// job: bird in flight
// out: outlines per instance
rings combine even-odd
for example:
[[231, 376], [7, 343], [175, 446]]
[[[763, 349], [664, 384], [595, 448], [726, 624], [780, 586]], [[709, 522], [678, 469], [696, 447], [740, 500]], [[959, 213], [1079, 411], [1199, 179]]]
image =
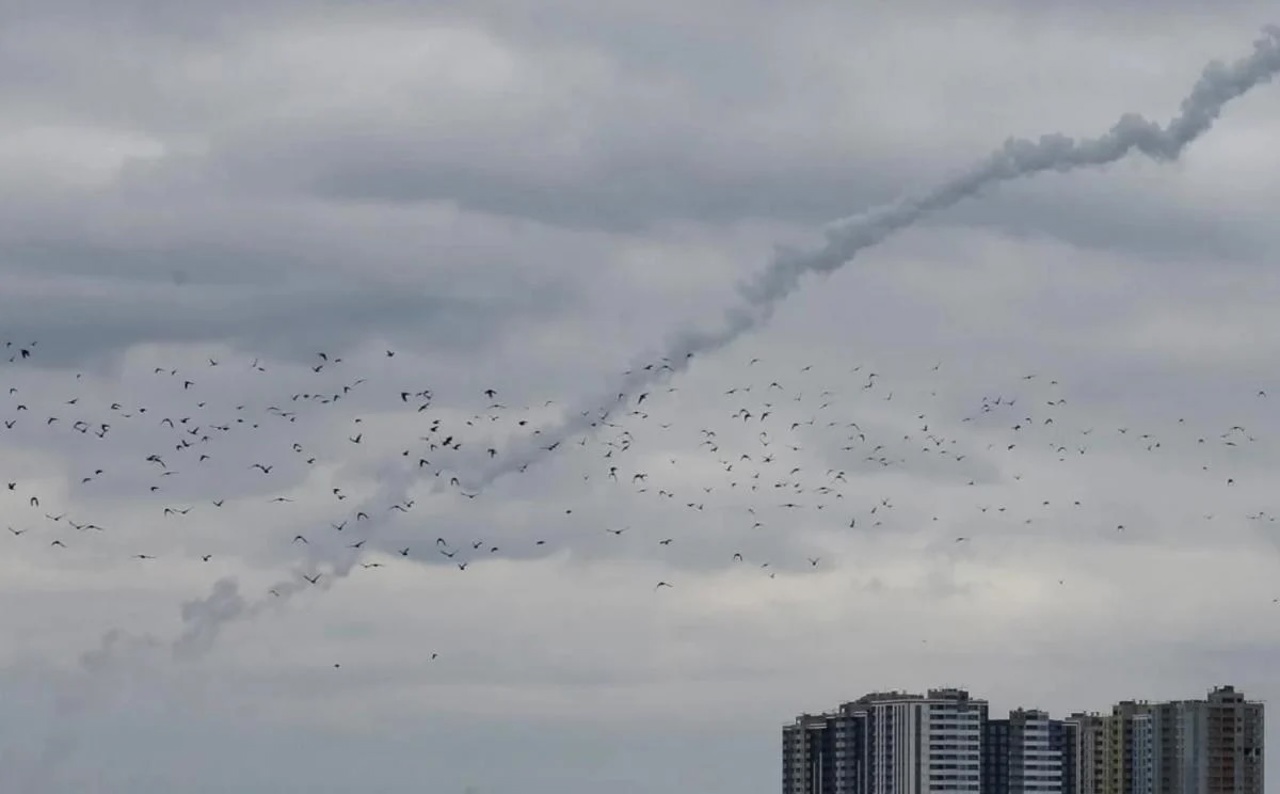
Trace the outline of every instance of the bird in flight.
[[[598, 408], [572, 409], [560, 395], [524, 395], [504, 382], [452, 391], [425, 389], [412, 354], [386, 365], [381, 342], [369, 354], [325, 352], [301, 362], [270, 366], [223, 350], [146, 364], [105, 393], [37, 369], [1, 365], [0, 412], [12, 441], [75, 451], [66, 480], [55, 485], [0, 460], [0, 495], [13, 538], [34, 532], [35, 545], [64, 547], [65, 534], [77, 530], [77, 553], [46, 556], [65, 566], [86, 548], [105, 549], [121, 558], [157, 559], [124, 547], [142, 533], [165, 534], [170, 544], [153, 548], [166, 562], [129, 568], [131, 577], [165, 575], [176, 555], [235, 564], [234, 542], [251, 551], [260, 538], [305, 560], [307, 574], [291, 569], [270, 595], [283, 598], [298, 593], [297, 576], [328, 594], [349, 571], [386, 567], [389, 586], [417, 573], [434, 577], [444, 557], [461, 572], [481, 560], [467, 584], [480, 587], [503, 563], [579, 550], [676, 567], [695, 560], [747, 577], [777, 576], [765, 557], [785, 553], [764, 543], [790, 544], [810, 527], [907, 547], [916, 505], [895, 508], [895, 481], [922, 471], [955, 488], [954, 504], [932, 516], [943, 538], [984, 548], [984, 531], [1039, 531], [1074, 504], [1075, 525], [1126, 528], [1116, 520], [1136, 520], [1068, 490], [1089, 476], [1093, 456], [1131, 452], [1172, 467], [1175, 450], [1193, 457], [1209, 497], [1194, 515], [1215, 516], [1215, 526], [1260, 507], [1233, 508], [1232, 494], [1250, 489], [1248, 455], [1262, 455], [1265, 429], [1246, 417], [1193, 431], [1197, 421], [1146, 416], [1103, 424], [1071, 407], [1074, 398], [1048, 373], [1023, 379], [1015, 371], [981, 394], [951, 387], [958, 369], [933, 357], [915, 362], [907, 379], [842, 360], [828, 370], [816, 362], [781, 374], [768, 354], [736, 358], [698, 398], [692, 382], [677, 396], [661, 382], [679, 368], [680, 356], [643, 362]], [[494, 485], [494, 471], [517, 481], [542, 457], [562, 468], [505, 493]], [[1239, 411], [1266, 409], [1265, 391], [1247, 383]], [[109, 513], [130, 500], [145, 509], [135, 528]], [[804, 557], [827, 574], [844, 569], [843, 554]], [[440, 556], [409, 552], [433, 536]], [[1266, 511], [1249, 513], [1249, 521], [1274, 522]], [[43, 349], [28, 345], [23, 359], [40, 358]], [[420, 494], [429, 507], [416, 509], [408, 494]], [[205, 499], [222, 511], [192, 510]], [[60, 406], [54, 423], [41, 405]], [[26, 541], [12, 541], [11, 552], [32, 548]], [[629, 543], [601, 540], [604, 531]], [[576, 488], [562, 492], [553, 476]], [[662, 578], [653, 591], [673, 586]]]

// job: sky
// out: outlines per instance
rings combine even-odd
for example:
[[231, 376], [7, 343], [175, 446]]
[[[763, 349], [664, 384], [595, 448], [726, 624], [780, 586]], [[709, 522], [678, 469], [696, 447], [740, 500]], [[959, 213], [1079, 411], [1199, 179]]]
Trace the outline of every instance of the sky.
[[[0, 495], [0, 788], [33, 793], [373, 792], [762, 794], [779, 790], [781, 725], [871, 691], [960, 685], [1002, 710], [1105, 711], [1118, 699], [1187, 699], [1227, 682], [1266, 702], [1280, 694], [1280, 499], [1271, 487], [1280, 461], [1276, 231], [1278, 85], [1240, 86], [1215, 118], [1168, 150], [1171, 133], [1089, 160], [1126, 112], [1168, 125], [1210, 61], [1246, 59], [1269, 19], [1265, 3], [906, 2], [858, 6], [803, 0], [373, 2], [54, 0], [0, 13]], [[1077, 138], [1082, 167], [981, 181], [1004, 141], [1053, 134]], [[1059, 138], [1031, 152], [1064, 157]]]

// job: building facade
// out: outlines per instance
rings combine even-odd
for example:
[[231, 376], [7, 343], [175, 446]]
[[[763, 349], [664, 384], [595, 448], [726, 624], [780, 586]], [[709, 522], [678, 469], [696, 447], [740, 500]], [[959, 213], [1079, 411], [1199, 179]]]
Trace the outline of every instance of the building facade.
[[894, 692], [869, 694], [824, 715], [803, 715], [783, 729], [783, 794], [956, 794], [981, 792], [982, 732], [987, 716], [987, 703], [971, 699], [965, 690], [937, 688], [923, 695]]
[[1058, 754], [1061, 760], [1062, 792], [1067, 793], [1077, 792], [1078, 758], [1077, 734], [1078, 725], [1068, 720], [1051, 720], [1050, 725], [1050, 740], [1051, 746]]
[[1264, 787], [1263, 761], [1264, 735], [1264, 712], [1262, 703], [1246, 701], [1242, 693], [1229, 686], [1215, 687], [1203, 701], [1172, 701], [1159, 704], [1153, 715], [1155, 742], [1153, 763], [1157, 794], [1262, 794]]
[[827, 716], [801, 715], [794, 723], [783, 728], [783, 794], [834, 794], [826, 784], [827, 770], [835, 760]]
[[1040, 710], [1014, 709], [1007, 718], [990, 719], [986, 700], [974, 699], [963, 689], [933, 689], [923, 695], [900, 692], [871, 693], [822, 715], [802, 715], [783, 729], [783, 794], [808, 794], [1065, 794], [1264, 794], [1264, 707], [1228, 685], [1214, 688], [1206, 699], [1162, 702], [1121, 701], [1107, 714], [1077, 712], [1059, 721]]
[[1009, 794], [1011, 749], [1010, 720], [993, 718], [988, 720], [984, 727], [982, 753], [983, 760], [982, 775], [982, 794]]
[[1063, 756], [1060, 748], [1055, 748], [1052, 740], [1051, 729], [1052, 721], [1046, 711], [1017, 709], [1009, 713], [1010, 739], [1009, 788], [1010, 794], [1061, 794]]
[[1151, 790], [1139, 791], [1138, 782], [1151, 776], [1142, 769], [1143, 759], [1151, 755], [1151, 747], [1141, 744], [1152, 740], [1149, 722], [1152, 705], [1144, 701], [1122, 701], [1113, 706], [1112, 713], [1103, 719], [1104, 740], [1103, 753], [1103, 777], [1102, 794], [1152, 794]]
[[1106, 741], [1106, 718], [1099, 714], [1076, 712], [1064, 722], [1070, 727], [1074, 743], [1074, 769], [1075, 789], [1068, 789], [1074, 794], [1102, 794], [1105, 776], [1104, 755], [1104, 748]]
[[1132, 719], [1131, 738], [1133, 758], [1131, 766], [1132, 774], [1132, 782], [1131, 787], [1134, 794], [1155, 794], [1154, 759], [1154, 748], [1153, 715], [1150, 710], [1134, 715]]

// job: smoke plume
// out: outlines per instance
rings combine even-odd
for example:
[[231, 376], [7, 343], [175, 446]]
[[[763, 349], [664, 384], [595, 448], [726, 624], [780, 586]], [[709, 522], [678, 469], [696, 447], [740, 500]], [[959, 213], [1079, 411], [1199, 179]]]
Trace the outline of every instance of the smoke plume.
[[[908, 197], [832, 223], [825, 230], [826, 244], [812, 251], [780, 250], [766, 269], [737, 287], [738, 301], [712, 330], [684, 329], [671, 336], [662, 354], [639, 361], [598, 397], [567, 411], [560, 423], [515, 441], [495, 459], [472, 455], [458, 474], [466, 489], [477, 492], [505, 474], [517, 471], [549, 455], [558, 443], [595, 430], [615, 410], [646, 389], [685, 370], [697, 356], [717, 351], [768, 322], [778, 304], [795, 291], [808, 273], [829, 274], [892, 235], [991, 186], [1050, 171], [1064, 172], [1116, 162], [1135, 150], [1159, 162], [1175, 161], [1189, 144], [1209, 130], [1227, 103], [1271, 79], [1280, 71], [1280, 27], [1268, 25], [1253, 45], [1253, 53], [1229, 65], [1216, 61], [1207, 65], [1183, 102], [1178, 115], [1163, 127], [1136, 114], [1125, 114], [1107, 132], [1095, 138], [1078, 140], [1055, 132], [1033, 140], [1011, 138], [985, 158], [924, 194]], [[248, 602], [241, 597], [234, 580], [221, 580], [208, 598], [183, 605], [184, 632], [173, 648], [185, 654], [209, 648], [223, 624], [259, 613], [270, 601]], [[392, 464], [380, 477], [380, 488], [363, 506], [371, 516], [368, 547], [376, 548], [376, 531], [389, 520], [386, 506], [404, 502], [418, 481], [415, 469]], [[312, 559], [312, 572], [322, 562], [332, 566], [325, 577], [328, 584], [349, 574], [361, 557], [361, 549], [340, 549], [332, 559]], [[277, 585], [271, 601], [282, 601], [303, 588], [300, 576]]]
[[[813, 251], [781, 250], [763, 271], [737, 288], [738, 301], [713, 329], [684, 329], [671, 336], [663, 353], [648, 358], [649, 369], [637, 363], [597, 398], [569, 410], [558, 424], [512, 443], [498, 459], [468, 458], [458, 476], [472, 492], [545, 457], [557, 443], [595, 430], [611, 413], [644, 390], [685, 370], [697, 356], [715, 352], [769, 321], [776, 306], [798, 288], [806, 274], [830, 274], [864, 251], [930, 215], [951, 207], [987, 187], [1049, 171], [1065, 172], [1112, 163], [1135, 151], [1162, 162], [1176, 159], [1190, 143], [1210, 129], [1227, 103], [1280, 72], [1280, 27], [1267, 27], [1249, 55], [1229, 65], [1209, 63], [1181, 105], [1179, 114], [1164, 127], [1132, 113], [1121, 117], [1104, 135], [1080, 141], [1060, 134], [1043, 135], [1038, 140], [1010, 139], [987, 157], [929, 191], [837, 221], [825, 229], [825, 244]], [[305, 570], [273, 587], [276, 594], [256, 601], [246, 600], [234, 579], [219, 580], [207, 597], [182, 605], [184, 631], [167, 649], [178, 659], [198, 658], [212, 647], [224, 626], [254, 616], [309, 586], [302, 582], [301, 573], [324, 571], [323, 588], [348, 575], [362, 557], [361, 550], [347, 548], [308, 560]], [[105, 636], [102, 648], [84, 658], [70, 698], [58, 707], [61, 714], [78, 712], [105, 694], [116, 679], [107, 673], [157, 645], [151, 640], [121, 644], [121, 635], [116, 631]], [[369, 547], [376, 547], [376, 531], [389, 520], [388, 505], [403, 503], [419, 482], [417, 470], [393, 463], [380, 473], [378, 491], [361, 506], [369, 515]], [[70, 749], [69, 738], [60, 734], [52, 738], [27, 788], [35, 792], [52, 767]]]
[[54, 696], [53, 720], [39, 752], [32, 756], [7, 759], [0, 776], [4, 790], [22, 791], [31, 794], [46, 794], [75, 788], [62, 777], [66, 763], [76, 751], [79, 742], [73, 718], [127, 697], [129, 689], [141, 686], [153, 687], [158, 679], [153, 674], [155, 658], [153, 652], [163, 645], [149, 635], [133, 635], [114, 628], [103, 635], [98, 647], [82, 654], [75, 667], [64, 670], [53, 670], [42, 667], [38, 672], [40, 677], [49, 679]]

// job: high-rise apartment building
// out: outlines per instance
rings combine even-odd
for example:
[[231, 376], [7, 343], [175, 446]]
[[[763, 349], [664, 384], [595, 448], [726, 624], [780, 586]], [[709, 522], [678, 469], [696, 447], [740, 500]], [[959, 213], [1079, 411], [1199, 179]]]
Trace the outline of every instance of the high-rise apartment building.
[[934, 689], [923, 695], [898, 692], [874, 693], [841, 705], [836, 711], [821, 715], [804, 715], [783, 729], [783, 794], [957, 794], [981, 792], [981, 764], [982, 728], [987, 716], [987, 702], [971, 699], [966, 691], [958, 689]]
[[1113, 706], [1112, 713], [1103, 719], [1104, 742], [1103, 751], [1103, 777], [1102, 794], [1153, 794], [1150, 790], [1140, 791], [1137, 787], [1140, 780], [1150, 780], [1149, 770], [1144, 774], [1142, 759], [1152, 756], [1150, 744], [1152, 737], [1149, 727], [1151, 704], [1144, 701], [1122, 701]]
[[1010, 747], [1010, 719], [989, 718], [984, 726], [982, 748], [982, 794], [1009, 794], [1011, 748]]
[[1063, 766], [1062, 723], [1056, 723], [1043, 711], [1018, 709], [1011, 712], [1007, 719], [989, 719], [984, 727], [982, 753], [983, 761], [982, 794], [1061, 794], [1063, 790]]
[[834, 771], [834, 752], [833, 735], [826, 715], [800, 715], [793, 724], [785, 726], [783, 730], [783, 794], [834, 794], [829, 779]]
[[1010, 713], [1010, 794], [1062, 794], [1062, 749], [1054, 747], [1051, 734], [1051, 721], [1046, 711], [1017, 709]]
[[802, 715], [783, 729], [783, 794], [867, 794], [870, 765], [868, 746], [870, 736], [868, 712], [856, 702], [843, 704], [835, 712], [818, 715]]
[[1058, 754], [1061, 761], [1062, 791], [1066, 794], [1072, 794], [1077, 791], [1078, 761], [1078, 747], [1077, 742], [1078, 724], [1068, 720], [1051, 720], [1050, 725], [1050, 740], [1051, 746]]
[[1156, 781], [1155, 794], [1262, 794], [1264, 783], [1263, 766], [1264, 712], [1262, 703], [1246, 701], [1242, 693], [1230, 686], [1215, 687], [1204, 700], [1159, 703], [1153, 714], [1155, 740], [1153, 764]]
[[871, 746], [871, 794], [956, 794], [981, 791], [981, 752], [982, 726], [987, 717], [987, 701], [971, 699], [967, 691], [960, 689], [930, 689], [925, 697], [876, 697], [868, 702], [874, 741]]
[[1155, 750], [1154, 746], [1153, 715], [1150, 710], [1135, 714], [1132, 718], [1131, 743], [1133, 757], [1131, 765], [1132, 778], [1131, 787], [1133, 794], [1155, 794], [1154, 759]]
[[1073, 768], [1074, 787], [1066, 790], [1072, 794], [1102, 794], [1105, 780], [1104, 749], [1106, 742], [1105, 719], [1101, 714], [1076, 712], [1063, 722], [1068, 725], [1073, 739]]
[[989, 719], [987, 703], [960, 689], [934, 689], [923, 695], [894, 692], [869, 694], [823, 715], [803, 715], [783, 728], [783, 794], [1060, 794], [1263, 794], [1264, 711], [1261, 703], [1248, 701], [1230, 685], [1215, 688], [1206, 699], [1163, 702], [1121, 701], [1106, 715], [1078, 712], [1062, 720], [1053, 720], [1044, 711], [1016, 709], [1003, 719]]

